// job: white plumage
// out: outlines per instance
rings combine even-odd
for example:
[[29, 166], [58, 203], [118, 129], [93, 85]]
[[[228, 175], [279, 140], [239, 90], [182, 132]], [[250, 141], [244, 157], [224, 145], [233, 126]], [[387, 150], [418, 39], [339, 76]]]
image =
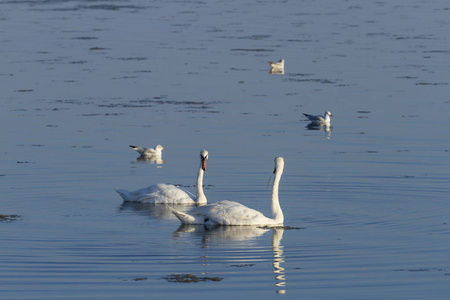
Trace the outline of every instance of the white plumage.
[[130, 145], [130, 147], [136, 151], [142, 156], [161, 156], [162, 152], [162, 150], [165, 150], [164, 146], [158, 145], [154, 148], [146, 148], [135, 146]]
[[211, 204], [197, 207], [192, 210], [188, 213], [179, 212], [174, 209], [172, 211], [183, 224], [188, 224], [193, 225], [197, 224], [214, 225], [248, 225], [273, 226], [282, 225], [284, 221], [284, 217], [279, 202], [278, 193], [279, 183], [284, 167], [284, 159], [278, 156], [275, 160], [275, 176], [272, 191], [272, 210], [273, 218], [268, 218], [258, 211], [236, 202], [226, 200]]
[[324, 114], [324, 116], [318, 115], [303, 114], [314, 124], [320, 125], [321, 124], [330, 124], [331, 119], [330, 118], [332, 115], [330, 111], [326, 111]]
[[208, 151], [203, 149], [200, 153], [200, 165], [197, 178], [196, 192], [196, 196], [185, 190], [170, 184], [161, 183], [134, 191], [129, 191], [121, 189], [116, 189], [116, 192], [122, 197], [124, 201], [129, 202], [154, 203], [157, 204], [206, 204], [207, 200], [203, 190], [203, 176], [206, 169], [208, 157]]
[[281, 61], [275, 62], [270, 61], [268, 62], [270, 66], [274, 69], [284, 69], [284, 61], [285, 63], [284, 59], [279, 60]]

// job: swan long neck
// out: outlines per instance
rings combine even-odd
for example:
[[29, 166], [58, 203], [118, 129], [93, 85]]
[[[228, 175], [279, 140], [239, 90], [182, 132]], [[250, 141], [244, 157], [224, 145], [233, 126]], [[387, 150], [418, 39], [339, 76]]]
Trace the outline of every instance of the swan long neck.
[[203, 178], [204, 172], [201, 166], [200, 166], [197, 179], [196, 190], [196, 202], [198, 205], [202, 205], [207, 204], [207, 199], [204, 193], [203, 188]]
[[274, 179], [272, 191], [272, 212], [274, 220], [278, 223], [283, 223], [284, 219], [284, 217], [279, 201], [278, 193], [279, 189], [279, 184], [283, 170], [284, 167], [283, 164], [279, 164], [276, 168], [275, 178]]

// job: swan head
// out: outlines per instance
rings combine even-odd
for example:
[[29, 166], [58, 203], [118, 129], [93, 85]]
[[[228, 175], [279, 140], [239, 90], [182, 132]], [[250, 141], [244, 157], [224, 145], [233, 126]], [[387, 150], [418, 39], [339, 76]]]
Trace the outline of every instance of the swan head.
[[282, 172], [284, 168], [284, 158], [282, 157], [277, 157], [274, 159], [275, 165], [275, 167], [273, 173], [275, 174], [277, 172]]
[[200, 155], [200, 161], [201, 167], [203, 171], [206, 171], [207, 165], [208, 155], [208, 151], [206, 149], [202, 149], [204, 150], [201, 150]]
[[333, 116], [330, 111], [326, 111], [325, 114], [325, 116], [329, 116], [332, 117]]
[[155, 150], [159, 151], [157, 150], [162, 151], [160, 150], [165, 150], [165, 148], [163, 146], [159, 145], [158, 144], [155, 148]]

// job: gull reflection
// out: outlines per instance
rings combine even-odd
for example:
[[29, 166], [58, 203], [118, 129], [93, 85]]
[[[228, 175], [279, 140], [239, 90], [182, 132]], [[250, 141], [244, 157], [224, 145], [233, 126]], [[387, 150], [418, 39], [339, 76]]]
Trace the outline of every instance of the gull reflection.
[[[280, 244], [283, 236], [284, 230], [283, 228], [271, 228], [251, 226], [222, 226], [218, 225], [214, 226], [196, 225], [181, 225], [173, 234], [173, 238], [178, 238], [190, 236], [200, 238], [202, 248], [204, 252], [213, 247], [214, 242], [219, 242], [219, 244], [229, 247], [238, 246], [248, 246], [254, 243], [254, 240], [264, 235], [267, 231], [272, 230], [272, 263], [275, 281], [274, 285], [277, 289], [276, 294], [285, 294], [286, 292], [285, 288], [286, 284], [285, 274], [285, 270], [282, 265], [285, 262], [283, 246]], [[208, 260], [208, 256], [206, 253], [202, 253], [201, 258], [202, 264], [209, 265]], [[242, 258], [241, 256], [238, 263], [242, 263]], [[232, 261], [234, 257], [229, 257], [230, 261]]]
[[138, 215], [147, 216], [157, 219], [176, 219], [172, 212], [171, 207], [175, 208], [182, 211], [182, 212], [186, 212], [192, 209], [192, 205], [182, 204], [171, 204], [170, 206], [165, 204], [142, 203], [136, 202], [123, 202], [118, 209], [119, 212], [132, 212]]
[[331, 133], [333, 129], [333, 127], [328, 124], [319, 124], [311, 122], [306, 127], [307, 130], [311, 130], [324, 131], [326, 134], [326, 138], [329, 139], [331, 138]]
[[269, 70], [269, 74], [281, 74], [281, 75], [285, 74], [284, 68], [273, 68]]

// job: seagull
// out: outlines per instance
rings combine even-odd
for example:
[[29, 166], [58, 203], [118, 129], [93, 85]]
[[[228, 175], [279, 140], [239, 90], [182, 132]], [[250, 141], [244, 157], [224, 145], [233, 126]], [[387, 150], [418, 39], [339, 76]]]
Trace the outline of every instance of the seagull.
[[275, 62], [268, 61], [270, 62], [268, 62], [270, 66], [274, 69], [284, 69], [284, 59], [279, 60], [281, 61]]
[[130, 147], [136, 151], [142, 156], [161, 156], [161, 151], [166, 149], [160, 145], [157, 145], [154, 149], [152, 148], [145, 148], [131, 145], [128, 147]]
[[330, 117], [333, 116], [330, 111], [326, 111], [324, 114], [324, 116], [318, 115], [303, 114], [314, 124], [330, 124]]

